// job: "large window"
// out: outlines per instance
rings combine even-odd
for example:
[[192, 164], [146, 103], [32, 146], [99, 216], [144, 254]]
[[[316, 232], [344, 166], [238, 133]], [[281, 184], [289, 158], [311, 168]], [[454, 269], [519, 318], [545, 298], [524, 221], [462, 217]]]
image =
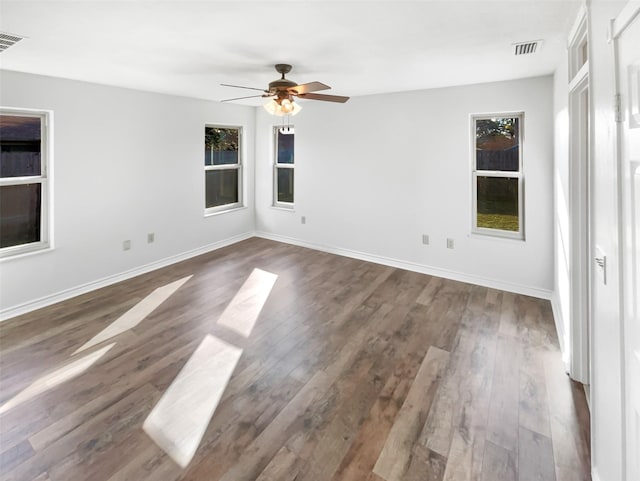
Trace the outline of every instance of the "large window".
[[0, 109], [0, 256], [4, 257], [45, 248], [49, 246], [48, 203], [48, 146], [47, 142], [48, 118], [47, 113], [10, 109]]
[[294, 203], [294, 138], [295, 136], [293, 127], [276, 127], [274, 130], [274, 142], [275, 146], [274, 165], [274, 206], [293, 208]]
[[477, 233], [524, 239], [523, 220], [522, 130], [523, 126], [523, 113], [518, 114], [484, 115], [472, 116], [473, 158], [473, 231]]
[[240, 127], [205, 126], [205, 153], [204, 158], [205, 180], [205, 214], [218, 212], [242, 206], [242, 140], [241, 135], [243, 131]]

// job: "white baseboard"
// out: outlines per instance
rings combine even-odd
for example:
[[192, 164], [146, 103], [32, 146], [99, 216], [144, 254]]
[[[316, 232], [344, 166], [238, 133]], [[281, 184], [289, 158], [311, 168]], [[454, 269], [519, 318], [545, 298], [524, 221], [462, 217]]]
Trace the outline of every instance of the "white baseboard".
[[552, 298], [552, 291], [544, 289], [536, 288], [468, 274], [386, 257], [335, 247], [316, 244], [297, 239], [260, 231], [254, 234], [259, 237], [343, 256], [407, 270], [486, 287], [548, 300]]
[[550, 300], [557, 334], [562, 356], [562, 360], [565, 367], [565, 372], [570, 373], [570, 365], [569, 354], [567, 350], [567, 346], [565, 344], [564, 318], [563, 317], [559, 299], [556, 292], [554, 290]]
[[601, 481], [601, 479], [596, 469], [592, 465], [591, 473], [592, 481]]
[[67, 289], [42, 297], [38, 299], [0, 310], [0, 322], [68, 299], [91, 291], [117, 283], [136, 276], [210, 252], [236, 243], [254, 236], [254, 232], [249, 232], [219, 241], [182, 253], [155, 261], [151, 263], [81, 285]]

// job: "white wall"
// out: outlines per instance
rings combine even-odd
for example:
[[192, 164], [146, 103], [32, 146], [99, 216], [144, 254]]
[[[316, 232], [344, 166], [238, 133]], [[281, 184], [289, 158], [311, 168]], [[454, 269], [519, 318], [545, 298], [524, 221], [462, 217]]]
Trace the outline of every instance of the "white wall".
[[566, 59], [557, 67], [554, 77], [554, 174], [554, 200], [555, 204], [554, 213], [554, 280], [555, 286], [552, 301], [555, 319], [565, 364], [569, 364], [569, 343], [571, 311], [570, 307], [570, 266], [571, 254], [569, 212], [569, 146], [568, 142], [569, 130], [568, 101], [568, 63]]
[[[0, 312], [9, 315], [19, 312], [21, 307], [30, 307], [57, 299], [56, 294], [69, 290], [68, 294], [77, 293], [79, 287], [113, 276], [194, 251], [200, 251], [253, 232], [254, 224], [253, 193], [253, 145], [255, 114], [254, 108], [104, 86], [62, 79], [1, 71], [0, 106], [53, 110], [54, 146], [53, 172], [54, 250], [0, 261]], [[246, 209], [216, 216], [204, 217], [203, 135], [205, 123], [220, 123], [244, 126], [247, 167]], [[155, 244], [146, 244], [146, 238], [148, 232], [156, 233]], [[132, 250], [122, 251], [122, 241], [131, 239]]]
[[[344, 105], [305, 101], [302, 113], [292, 119], [296, 129], [295, 213], [272, 208], [272, 126], [280, 121], [259, 110], [256, 122], [256, 199], [257, 231], [265, 235], [367, 258], [373, 258], [422, 271], [546, 297], [553, 289], [553, 84], [551, 76], [512, 81], [354, 98]], [[524, 111], [525, 236], [524, 242], [471, 235], [470, 113]], [[454, 238], [455, 250], [446, 249], [446, 238]], [[421, 245], [422, 234], [429, 234], [430, 246]], [[307, 223], [302, 226], [300, 216], [306, 216]]]

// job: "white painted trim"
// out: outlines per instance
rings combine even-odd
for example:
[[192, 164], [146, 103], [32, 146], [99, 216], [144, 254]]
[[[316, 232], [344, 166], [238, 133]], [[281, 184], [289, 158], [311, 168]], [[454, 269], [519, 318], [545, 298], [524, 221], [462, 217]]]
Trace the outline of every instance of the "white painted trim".
[[267, 239], [352, 258], [406, 270], [486, 287], [548, 300], [552, 298], [552, 291], [550, 290], [506, 282], [499, 280], [459, 272], [401, 260], [332, 246], [321, 245], [294, 238], [279, 235], [261, 231], [257, 231], [254, 236]]
[[583, 43], [588, 40], [589, 33], [588, 28], [589, 19], [588, 16], [588, 9], [586, 3], [583, 3], [579, 11], [573, 26], [568, 37], [568, 42], [567, 46], [568, 52], [568, 70], [570, 83], [578, 74], [581, 69], [580, 63], [578, 59], [579, 54], [578, 50]]
[[[238, 131], [238, 159], [236, 164], [204, 165], [203, 186], [203, 191], [204, 217], [217, 214], [221, 214], [241, 209], [247, 207], [246, 194], [247, 190], [246, 185], [246, 178], [244, 166], [245, 164], [245, 153], [244, 126], [240, 125], [205, 123], [204, 128], [206, 133], [206, 128], [235, 129]], [[238, 196], [238, 202], [230, 203], [212, 207], [206, 207], [206, 172], [216, 170], [237, 170]]]
[[[524, 122], [525, 110], [494, 113], [482, 113], [470, 114], [470, 141], [469, 145], [470, 149], [469, 155], [471, 179], [471, 195], [470, 199], [471, 226], [470, 235], [487, 236], [497, 238], [502, 238], [520, 241], [525, 241], [524, 168], [523, 160], [525, 148], [525, 131]], [[476, 121], [490, 119], [497, 117], [505, 118], [514, 117], [519, 119], [518, 135], [519, 139], [519, 159], [518, 171], [493, 171], [477, 169], [476, 146]], [[519, 228], [517, 232], [495, 229], [477, 227], [477, 176], [485, 177], [508, 178], [518, 178], [518, 220]]]
[[588, 384], [582, 384], [584, 393], [585, 393], [585, 398], [590, 412], [592, 411], [591, 404], [591, 392], [590, 385]]
[[583, 81], [588, 80], [589, 71], [589, 61], [587, 61], [581, 68], [578, 72], [570, 82], [568, 88], [569, 92], [576, 90]]
[[573, 24], [570, 30], [568, 37], [568, 46], [575, 44], [580, 31], [584, 26], [583, 24], [586, 20], [587, 10], [586, 5], [584, 2], [580, 7]]
[[[591, 178], [591, 150], [592, 127], [589, 120], [591, 107], [588, 100], [590, 86], [588, 72], [576, 83], [569, 90], [569, 201], [569, 240], [571, 248], [570, 268], [570, 294], [571, 316], [569, 320], [570, 358], [570, 374], [573, 379], [584, 384], [589, 384], [589, 350], [591, 281], [591, 208], [590, 204]], [[583, 105], [586, 97], [587, 106]]]
[[41, 171], [39, 175], [0, 178], [0, 185], [4, 186], [30, 184], [39, 183], [41, 188], [40, 195], [40, 241], [0, 248], [0, 260], [17, 258], [34, 253], [49, 251], [53, 248], [53, 173], [53, 111], [36, 109], [9, 107], [0, 106], [0, 114], [5, 115], [18, 115], [18, 116], [39, 118], [41, 122], [41, 156], [40, 163]]
[[219, 249], [250, 238], [254, 236], [254, 232], [247, 232], [210, 244], [156, 261], [116, 274], [48, 295], [38, 299], [0, 310], [0, 322], [71, 298], [91, 291], [117, 283], [152, 271], [161, 268]]
[[[284, 210], [289, 210], [293, 211], [295, 208], [295, 199], [296, 195], [295, 182], [295, 136], [294, 139], [294, 159], [292, 164], [278, 163], [278, 132], [284, 129], [282, 125], [274, 125], [272, 129], [272, 133], [271, 137], [272, 141], [272, 147], [271, 151], [273, 156], [272, 161], [272, 205], [271, 207]], [[278, 168], [288, 168], [293, 170], [294, 179], [293, 194], [294, 202], [284, 202], [278, 200]], [[294, 126], [290, 125], [286, 128], [291, 131], [291, 135], [295, 135], [295, 130]]]
[[595, 467], [592, 466], [591, 473], [592, 481], [601, 481], [601, 478], [598, 473]]
[[636, 15], [640, 15], [640, 2], [636, 1], [628, 1], [616, 18], [613, 23], [612, 34], [612, 38], [617, 38], [631, 22], [632, 22]]
[[563, 359], [569, 359], [569, 375], [576, 381], [588, 384], [590, 375], [589, 366], [590, 301], [591, 293], [590, 259], [591, 237], [591, 211], [590, 202], [592, 125], [589, 121], [591, 114], [591, 106], [587, 96], [586, 107], [583, 100], [590, 90], [589, 77], [590, 69], [589, 65], [590, 49], [583, 64], [581, 61], [581, 46], [590, 41], [589, 36], [589, 14], [587, 5], [583, 3], [568, 38], [568, 60], [569, 74], [568, 97], [569, 131], [569, 197], [568, 201], [569, 223], [570, 268], [569, 279], [569, 299], [570, 311], [567, 327], [567, 352], [563, 353]]
[[567, 350], [566, 340], [565, 338], [566, 334], [564, 328], [565, 324], [565, 320], [563, 317], [560, 302], [557, 291], [555, 289], [552, 293], [550, 300], [557, 334], [563, 362], [566, 374], [570, 372], [570, 354]]

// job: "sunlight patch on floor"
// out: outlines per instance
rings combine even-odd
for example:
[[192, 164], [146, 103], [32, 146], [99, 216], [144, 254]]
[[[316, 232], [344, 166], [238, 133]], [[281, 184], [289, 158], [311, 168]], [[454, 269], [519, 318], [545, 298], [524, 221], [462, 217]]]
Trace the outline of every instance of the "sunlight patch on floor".
[[116, 344], [113, 343], [73, 361], [38, 379], [6, 403], [0, 407], [0, 414], [5, 412], [63, 383], [76, 377], [86, 371], [110, 350]]
[[127, 331], [135, 327], [173, 294], [193, 276], [191, 275], [156, 289], [108, 326], [79, 348], [73, 353], [75, 354], [106, 341]]
[[195, 453], [239, 359], [243, 351], [211, 335], [207, 335], [158, 402], [144, 422], [143, 429], [159, 447], [163, 449], [177, 464], [184, 468], [189, 464]]
[[[197, 450], [237, 364], [242, 354], [242, 349], [220, 339], [208, 333], [145, 420], [142, 428], [158, 446], [162, 449], [179, 465], [184, 468], [189, 464]], [[244, 336], [249, 337], [278, 277], [277, 275], [255, 268], [250, 274], [217, 321], [218, 325], [224, 326]]]
[[254, 327], [256, 321], [279, 275], [255, 268], [222, 314], [217, 323], [231, 329], [245, 337], [249, 337]]

